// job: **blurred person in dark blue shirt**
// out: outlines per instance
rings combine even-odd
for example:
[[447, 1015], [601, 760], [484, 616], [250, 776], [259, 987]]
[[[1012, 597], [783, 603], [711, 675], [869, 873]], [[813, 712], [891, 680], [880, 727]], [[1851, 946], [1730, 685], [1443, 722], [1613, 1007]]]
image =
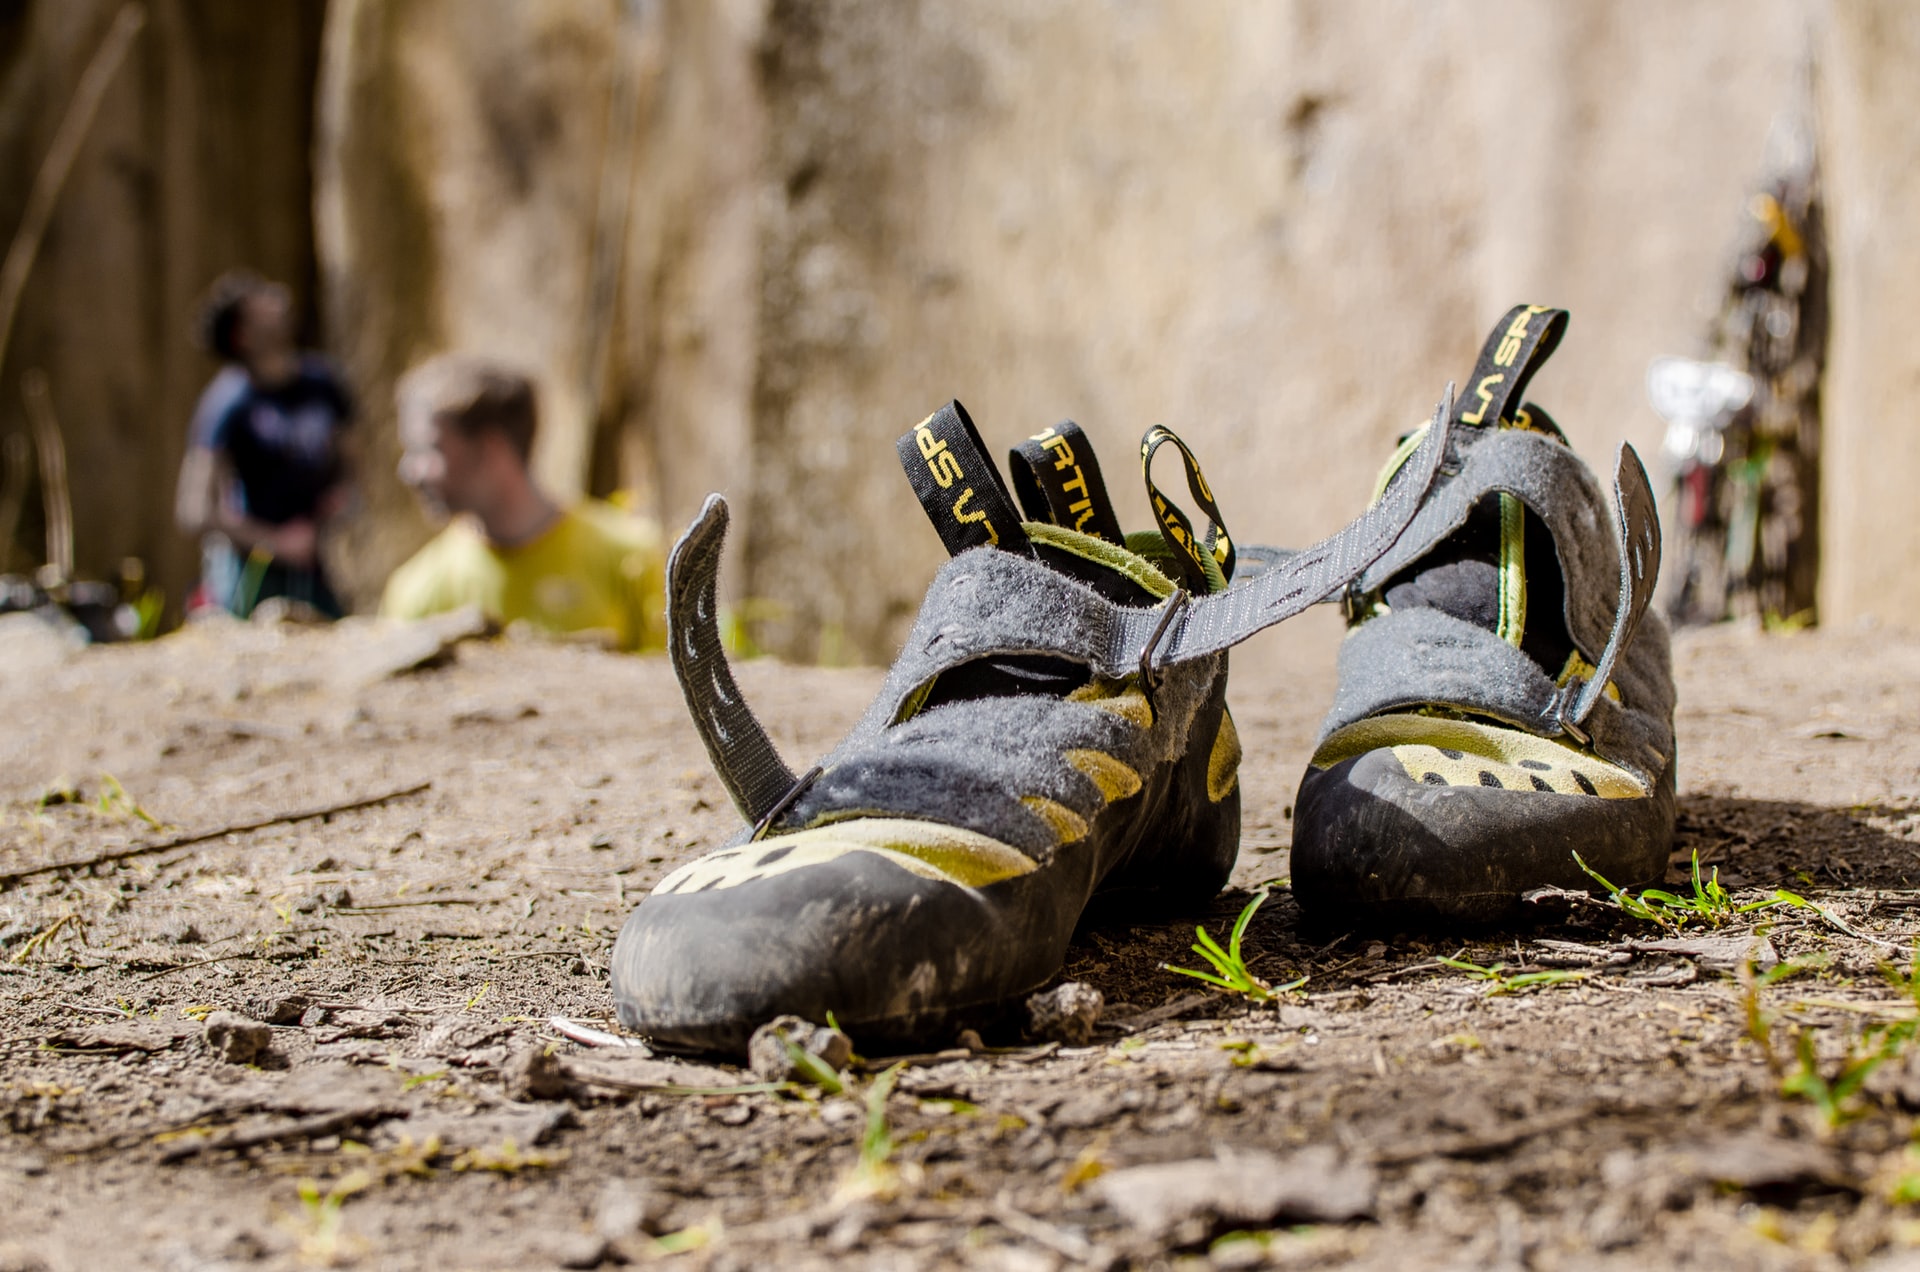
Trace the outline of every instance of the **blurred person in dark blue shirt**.
[[323, 526], [344, 509], [348, 491], [348, 430], [353, 407], [339, 376], [323, 358], [297, 349], [288, 290], [250, 273], [235, 271], [215, 282], [203, 307], [200, 332], [207, 349], [228, 364], [201, 396], [178, 488], [176, 517], [183, 530], [215, 541], [205, 556], [202, 590], [205, 600], [244, 618], [261, 602], [278, 596], [305, 605], [323, 617], [338, 618], [343, 610], [326, 578], [318, 549]]

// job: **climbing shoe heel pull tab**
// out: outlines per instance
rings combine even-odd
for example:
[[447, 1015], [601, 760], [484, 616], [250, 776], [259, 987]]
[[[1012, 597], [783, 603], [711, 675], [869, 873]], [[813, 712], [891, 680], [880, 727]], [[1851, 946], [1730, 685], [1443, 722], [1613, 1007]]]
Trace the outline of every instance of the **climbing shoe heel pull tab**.
[[1009, 468], [1013, 486], [1028, 520], [1056, 525], [1124, 546], [1125, 538], [1090, 442], [1077, 424], [1065, 419], [1009, 450]]
[[667, 617], [671, 661], [690, 712], [712, 762], [742, 816], [750, 822], [759, 820], [793, 787], [795, 779], [744, 698], [732, 676], [720, 634], [717, 583], [721, 553], [730, 516], [726, 499], [714, 493], [672, 550], [667, 567]]
[[[1179, 568], [1185, 589], [1198, 596], [1223, 591], [1233, 576], [1237, 558], [1234, 544], [1206, 478], [1189, 446], [1171, 430], [1157, 425], [1144, 435], [1141, 445], [1142, 473], [1151, 507]], [[1204, 540], [1196, 535], [1192, 521], [1178, 505], [1164, 495], [1153, 479], [1152, 466], [1155, 455], [1168, 442], [1175, 446], [1183, 461], [1189, 493], [1211, 523]]]
[[1570, 318], [1566, 310], [1524, 304], [1511, 309], [1493, 329], [1481, 351], [1466, 391], [1455, 406], [1458, 423], [1496, 428], [1522, 400], [1528, 382], [1552, 354], [1565, 333]]
[[964, 407], [956, 400], [939, 409], [898, 439], [895, 447], [913, 490], [951, 556], [987, 544], [1026, 555], [1032, 551], [1010, 495]]
[[1655, 497], [1643, 465], [1632, 445], [1623, 441], [1618, 449], [1614, 489], [1618, 524], [1618, 549], [1620, 557], [1620, 592], [1614, 623], [1606, 646], [1595, 666], [1595, 673], [1558, 721], [1564, 729], [1570, 722], [1575, 737], [1605, 691], [1620, 656], [1630, 644], [1654, 594], [1660, 568], [1662, 541]]

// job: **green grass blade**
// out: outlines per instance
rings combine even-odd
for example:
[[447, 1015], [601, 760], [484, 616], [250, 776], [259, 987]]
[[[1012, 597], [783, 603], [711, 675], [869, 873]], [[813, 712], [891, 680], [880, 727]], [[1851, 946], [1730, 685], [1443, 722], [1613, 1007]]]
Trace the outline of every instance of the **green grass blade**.
[[1175, 966], [1168, 964], [1161, 964], [1162, 970], [1195, 978], [1224, 989], [1233, 990], [1239, 988], [1232, 982], [1214, 974]]

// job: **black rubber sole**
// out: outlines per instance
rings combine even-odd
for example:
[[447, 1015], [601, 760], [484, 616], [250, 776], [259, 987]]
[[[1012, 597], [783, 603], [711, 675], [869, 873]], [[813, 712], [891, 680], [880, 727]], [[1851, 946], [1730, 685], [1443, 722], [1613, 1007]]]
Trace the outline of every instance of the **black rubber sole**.
[[1510, 919], [1519, 912], [1523, 893], [1545, 885], [1585, 891], [1598, 887], [1574, 859], [1574, 853], [1617, 886], [1641, 886], [1663, 877], [1672, 841], [1675, 817], [1674, 770], [1671, 761], [1648, 798], [1618, 799], [1480, 787], [1427, 785], [1413, 780], [1389, 751], [1382, 749], [1305, 774], [1296, 797], [1291, 884], [1305, 923], [1319, 929], [1376, 931], [1486, 924]]

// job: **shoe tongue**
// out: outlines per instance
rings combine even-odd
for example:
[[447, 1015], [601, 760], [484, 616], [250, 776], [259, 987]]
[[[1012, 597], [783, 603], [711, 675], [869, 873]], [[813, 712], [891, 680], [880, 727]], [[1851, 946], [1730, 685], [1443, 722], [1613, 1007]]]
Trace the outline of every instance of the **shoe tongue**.
[[1399, 611], [1416, 608], [1431, 608], [1489, 631], [1498, 631], [1500, 612], [1500, 515], [1498, 501], [1486, 501], [1476, 507], [1462, 527], [1389, 584], [1381, 595], [1391, 610]]
[[1031, 556], [1031, 547], [1008, 492], [964, 407], [956, 400], [939, 409], [897, 440], [896, 450], [915, 493], [951, 556], [985, 544]]
[[1427, 607], [1489, 631], [1513, 643], [1549, 676], [1559, 676], [1574, 648], [1564, 624], [1564, 587], [1550, 539], [1537, 521], [1529, 533], [1527, 516], [1518, 504], [1508, 507], [1509, 496], [1493, 494], [1478, 503], [1463, 526], [1387, 584], [1380, 595], [1393, 612]]
[[1066, 419], [1017, 445], [1009, 453], [1009, 466], [1015, 491], [1028, 520], [1061, 526], [1124, 546], [1125, 539], [1091, 444], [1077, 424]]

